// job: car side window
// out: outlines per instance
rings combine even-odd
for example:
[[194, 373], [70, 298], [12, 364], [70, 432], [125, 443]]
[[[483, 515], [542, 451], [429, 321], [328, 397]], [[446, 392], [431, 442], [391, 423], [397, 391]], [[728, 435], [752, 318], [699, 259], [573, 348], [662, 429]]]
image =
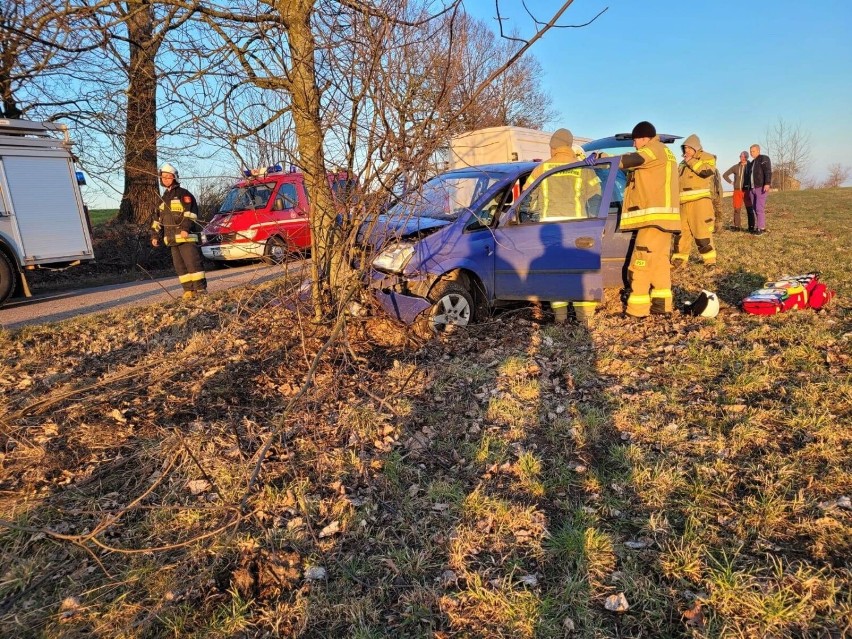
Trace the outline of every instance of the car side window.
[[513, 202], [511, 189], [504, 189], [495, 194], [486, 204], [477, 211], [474, 211], [470, 220], [466, 225], [465, 230], [470, 231], [490, 227], [501, 212], [508, 209]]
[[530, 223], [576, 220], [597, 217], [601, 201], [602, 183], [593, 167], [575, 167], [561, 170], [547, 176], [532, 189], [524, 193], [518, 212], [518, 222], [523, 224]]
[[283, 183], [280, 188], [276, 199], [275, 210], [288, 210], [296, 207], [298, 203], [298, 198], [295, 184], [289, 183]]

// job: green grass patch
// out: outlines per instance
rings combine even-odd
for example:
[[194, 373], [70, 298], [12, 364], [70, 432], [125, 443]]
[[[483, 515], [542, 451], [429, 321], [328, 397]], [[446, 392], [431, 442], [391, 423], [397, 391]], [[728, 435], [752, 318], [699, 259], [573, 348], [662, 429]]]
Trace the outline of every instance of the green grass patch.
[[118, 216], [119, 210], [117, 209], [89, 209], [89, 216], [93, 226], [97, 226], [102, 225], [114, 219]]

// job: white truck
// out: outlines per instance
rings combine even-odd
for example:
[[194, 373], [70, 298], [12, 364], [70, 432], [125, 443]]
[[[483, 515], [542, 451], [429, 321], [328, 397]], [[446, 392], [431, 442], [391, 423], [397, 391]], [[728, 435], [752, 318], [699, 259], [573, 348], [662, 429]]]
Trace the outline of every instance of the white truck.
[[[94, 258], [88, 213], [84, 205], [79, 186], [85, 183], [82, 172], [77, 172], [66, 125], [0, 118], [0, 305], [12, 294], [31, 295], [24, 271], [42, 268], [57, 269], [75, 265]], [[61, 138], [54, 135], [57, 130], [63, 134]]]
[[[521, 161], [546, 160], [550, 155], [549, 143], [552, 133], [528, 128], [509, 126], [500, 126], [473, 131], [452, 138], [450, 143], [448, 169], [454, 169], [477, 165]], [[575, 141], [575, 149], [580, 150], [580, 145], [591, 140], [577, 137]]]

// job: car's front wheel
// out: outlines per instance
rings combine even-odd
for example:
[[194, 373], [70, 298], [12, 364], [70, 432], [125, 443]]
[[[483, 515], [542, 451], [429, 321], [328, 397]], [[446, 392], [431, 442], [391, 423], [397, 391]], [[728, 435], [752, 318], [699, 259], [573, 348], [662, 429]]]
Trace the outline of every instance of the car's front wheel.
[[467, 326], [475, 320], [475, 309], [473, 297], [466, 287], [457, 281], [440, 281], [435, 287], [428, 297], [434, 303], [429, 310], [425, 319], [427, 328], [434, 333], [452, 332], [455, 328]]
[[282, 264], [286, 259], [289, 251], [287, 243], [281, 238], [277, 236], [272, 236], [267, 239], [265, 249], [265, 257], [269, 260], [276, 264]]

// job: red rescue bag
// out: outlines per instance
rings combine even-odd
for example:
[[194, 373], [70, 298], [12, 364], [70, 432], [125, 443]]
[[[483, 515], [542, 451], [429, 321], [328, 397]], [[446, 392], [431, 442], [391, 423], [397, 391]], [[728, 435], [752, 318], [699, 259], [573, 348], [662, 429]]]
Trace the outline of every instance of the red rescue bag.
[[802, 309], [808, 307], [817, 309], [825, 306], [834, 297], [834, 292], [829, 290], [825, 284], [819, 280], [819, 273], [814, 272], [795, 276], [784, 276], [775, 282], [767, 282], [762, 289], [753, 292], [741, 302], [741, 308], [748, 313], [762, 315], [770, 315], [792, 309]]

